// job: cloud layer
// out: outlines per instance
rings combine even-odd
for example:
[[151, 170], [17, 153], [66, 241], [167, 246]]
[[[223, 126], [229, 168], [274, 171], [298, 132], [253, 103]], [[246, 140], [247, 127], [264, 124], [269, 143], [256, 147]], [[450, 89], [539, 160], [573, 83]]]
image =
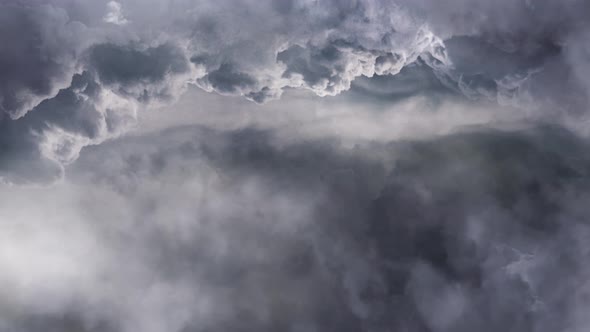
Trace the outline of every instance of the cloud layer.
[[[109, 117], [132, 119], [136, 110], [175, 100], [189, 83], [208, 91], [229, 95], [239, 95], [259, 103], [280, 97], [285, 89], [307, 89], [320, 96], [333, 96], [349, 89], [356, 78], [395, 75], [408, 66], [421, 66], [450, 90], [472, 99], [490, 101], [557, 119], [584, 116], [588, 107], [588, 82], [584, 73], [589, 66], [585, 43], [589, 28], [584, 16], [588, 9], [587, 1], [575, 0], [557, 5], [552, 1], [457, 1], [442, 4], [435, 1], [311, 1], [305, 0], [249, 1], [107, 1], [86, 2], [61, 0], [3, 4], [1, 17], [3, 49], [0, 54], [0, 68], [4, 77], [0, 86], [0, 106], [3, 114], [2, 125], [12, 135], [2, 139], [6, 152], [30, 146], [24, 154], [47, 165], [56, 161], [59, 169], [85, 146], [98, 143], [127, 130], [111, 121], [111, 128], [94, 135], [80, 134], [81, 129], [64, 126], [54, 117], [57, 112], [75, 118], [87, 115], [78, 104], [100, 104], [100, 114], [90, 126], [103, 128]], [[82, 101], [72, 101], [60, 110], [27, 117], [27, 113], [40, 113], [41, 104], [59, 107], [54, 100], [74, 89], [79, 76], [90, 76], [101, 92]], [[3, 166], [0, 171], [5, 182], [27, 177], [14, 168]], [[63, 155], [55, 150], [43, 153], [48, 140], [50, 145], [69, 146]], [[39, 124], [30, 122], [41, 122], [53, 130], [38, 130]]]
[[[147, 136], [126, 139], [88, 149], [70, 172], [69, 180], [52, 188], [13, 188], [1, 194], [13, 198], [1, 200], [2, 236], [0, 262], [3, 286], [1, 299], [3, 329], [10, 331], [59, 331], [70, 327], [85, 331], [366, 331], [406, 330], [411, 331], [583, 331], [588, 325], [586, 313], [588, 233], [587, 218], [589, 143], [557, 127], [539, 127], [516, 132], [491, 130], [468, 131], [433, 140], [367, 144], [361, 149], [342, 149], [329, 140], [287, 146], [274, 140], [272, 132], [246, 130], [228, 134], [197, 127], [185, 127]], [[29, 207], [31, 197], [41, 203]]]
[[385, 0], [97, 0], [21, 0], [0, 5], [0, 226], [0, 331], [23, 332], [49, 331], [122, 332], [288, 331], [573, 332], [588, 330], [588, 206], [590, 191], [590, 139], [587, 122], [590, 92], [589, 1]]

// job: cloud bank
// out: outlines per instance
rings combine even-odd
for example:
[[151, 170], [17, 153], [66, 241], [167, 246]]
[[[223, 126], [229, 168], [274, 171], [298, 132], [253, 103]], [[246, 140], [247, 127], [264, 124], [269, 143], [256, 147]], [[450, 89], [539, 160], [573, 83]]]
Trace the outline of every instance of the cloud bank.
[[[50, 188], [15, 188], [2, 192], [0, 262], [2, 270], [2, 329], [9, 331], [61, 331], [67, 327], [85, 331], [384, 331], [581, 331], [588, 327], [587, 310], [587, 218], [589, 142], [556, 127], [540, 127], [517, 131], [478, 130], [452, 134], [439, 139], [366, 144], [362, 149], [339, 148], [334, 140], [284, 146], [267, 131], [218, 132], [200, 127], [184, 127], [89, 148], [71, 170], [68, 181]], [[31, 197], [41, 203], [29, 207]]]
[[[551, 1], [455, 1], [443, 4], [435, 1], [313, 1], [305, 0], [247, 1], [98, 1], [90, 3], [78, 1], [39, 1], [2, 4], [3, 48], [0, 61], [3, 78], [0, 88], [1, 122], [11, 136], [1, 139], [7, 152], [27, 146], [26, 163], [44, 163], [60, 169], [77, 155], [82, 147], [99, 143], [127, 130], [137, 110], [174, 101], [189, 84], [224, 95], [238, 95], [259, 103], [280, 97], [286, 89], [306, 89], [320, 96], [333, 96], [349, 90], [356, 78], [395, 75], [408, 66], [421, 66], [449, 90], [475, 100], [487, 100], [559, 120], [564, 116], [579, 117], [587, 112], [589, 84], [587, 80], [588, 52], [584, 47], [588, 29], [584, 15], [588, 10], [587, 1], [577, 0], [558, 5]], [[61, 108], [63, 95], [75, 90], [81, 75], [98, 86], [94, 95], [79, 95]], [[55, 113], [74, 118], [85, 117], [87, 122], [78, 126], [110, 127], [92, 134], [62, 123]], [[25, 177], [18, 168], [5, 164], [1, 169], [3, 180], [13, 182]], [[50, 105], [61, 110], [42, 111]], [[88, 114], [90, 107], [101, 115]], [[57, 177], [47, 176], [48, 182]]]
[[77, 330], [86, 332], [327, 331], [412, 331], [436, 332], [489, 331], [571, 332], [588, 330], [588, 207], [590, 176], [588, 109], [590, 63], [588, 1], [380, 0], [97, 0], [20, 0], [0, 5], [0, 210], [0, 331], [21, 332]]

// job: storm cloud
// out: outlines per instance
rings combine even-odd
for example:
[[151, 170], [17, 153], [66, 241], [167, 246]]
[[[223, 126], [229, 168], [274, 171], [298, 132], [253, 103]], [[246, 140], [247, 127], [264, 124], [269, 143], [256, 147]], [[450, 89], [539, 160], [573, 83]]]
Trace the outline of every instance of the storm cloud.
[[[589, 28], [584, 16], [588, 9], [587, 1], [579, 0], [557, 5], [552, 1], [456, 1], [443, 4], [430, 1], [310, 1], [282, 0], [251, 3], [247, 1], [128, 1], [117, 2], [37, 1], [2, 4], [3, 48], [0, 63], [3, 77], [0, 93], [4, 127], [16, 127], [5, 132], [18, 132], [17, 136], [3, 139], [7, 151], [15, 149], [12, 142], [36, 142], [27, 153], [38, 159], [47, 158], [37, 152], [43, 140], [59, 140], [59, 144], [71, 146], [73, 156], [84, 146], [101, 142], [113, 135], [79, 136], [77, 131], [60, 125], [49, 112], [36, 116], [55, 128], [52, 138], [41, 132], [30, 138], [32, 125], [23, 116], [30, 112], [39, 112], [40, 103], [57, 98], [60, 92], [70, 89], [76, 76], [91, 74], [103, 93], [113, 97], [102, 98], [103, 107], [113, 113], [126, 103], [124, 114], [113, 116], [126, 118], [136, 110], [166, 104], [177, 99], [188, 84], [225, 95], [239, 95], [259, 103], [280, 97], [285, 89], [307, 89], [320, 96], [334, 96], [350, 89], [357, 77], [393, 77], [409, 66], [421, 66], [448, 90], [475, 100], [483, 100], [545, 116], [553, 121], [579, 122], [587, 114], [589, 85], [583, 73], [589, 65], [585, 43]], [[10, 183], [18, 170], [2, 167], [2, 178]], [[53, 157], [71, 161], [70, 155]]]
[[[5, 330], [28, 331], [75, 326], [84, 331], [221, 331], [381, 331], [405, 329], [411, 331], [550, 331], [583, 330], [587, 326], [585, 292], [588, 223], [587, 218], [589, 143], [562, 129], [551, 127], [530, 128], [521, 131], [469, 130], [433, 140], [371, 144], [358, 148], [338, 148], [332, 140], [286, 146], [277, 143], [272, 132], [251, 130], [223, 133], [200, 127], [184, 127], [89, 148], [75, 164], [68, 181], [50, 189], [14, 188], [4, 193], [13, 197], [11, 203], [2, 199], [2, 255], [3, 283], [2, 307], [13, 308], [1, 314]], [[30, 195], [43, 202], [25, 213], [19, 204], [26, 204]], [[10, 255], [12, 248], [22, 248], [23, 262]], [[42, 225], [35, 216], [44, 216]]]
[[205, 0], [19, 0], [0, 4], [0, 289], [0, 332], [80, 331], [91, 332], [322, 331], [495, 332], [575, 332], [588, 330], [588, 254], [590, 182], [590, 47], [590, 3], [585, 0], [449, 0]]

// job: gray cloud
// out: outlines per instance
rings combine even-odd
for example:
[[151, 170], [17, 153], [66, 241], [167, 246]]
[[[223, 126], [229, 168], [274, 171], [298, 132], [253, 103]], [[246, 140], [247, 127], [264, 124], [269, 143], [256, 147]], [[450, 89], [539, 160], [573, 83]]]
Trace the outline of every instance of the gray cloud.
[[[75, 75], [69, 88], [61, 90], [54, 98], [43, 101], [30, 112], [18, 120], [2, 120], [2, 141], [4, 146], [2, 172], [3, 180], [11, 182], [50, 182], [62, 177], [63, 165], [75, 160], [83, 146], [100, 142], [109, 137], [114, 137], [133, 122], [135, 106], [122, 100], [112, 101], [115, 97], [109, 96], [87, 71], [82, 74]], [[120, 108], [115, 108], [118, 102]]]
[[[146, 4], [130, 0], [121, 2], [100, 2], [85, 9], [81, 3], [60, 3], [67, 23], [69, 10], [76, 26], [87, 27], [103, 39], [108, 36], [130, 43], [138, 39], [146, 41], [171, 39], [188, 45], [189, 56], [201, 72], [193, 78], [205, 89], [227, 94], [239, 94], [259, 101], [279, 97], [283, 88], [303, 87], [322, 95], [333, 95], [348, 89], [352, 81], [359, 76], [395, 74], [421, 57], [444, 79], [453, 81], [467, 95], [492, 93], [500, 87], [509, 90], [518, 88], [534, 72], [541, 71], [548, 60], [562, 62], [568, 67], [574, 65], [561, 54], [581, 44], [586, 26], [583, 16], [587, 5], [584, 1], [572, 1], [558, 7], [548, 0], [532, 4], [525, 1], [502, 1], [491, 4], [476, 0], [440, 4], [432, 1], [421, 1], [395, 4], [379, 1], [331, 1], [319, 2], [297, 1], [257, 1], [255, 13], [249, 3], [226, 1], [196, 3], [185, 1], [153, 1]], [[101, 7], [109, 14], [125, 15], [128, 24], [116, 24], [111, 28], [105, 27], [103, 19], [93, 19], [92, 13]], [[141, 64], [140, 54], [127, 54], [127, 58], [136, 56]], [[158, 55], [176, 58], [177, 54], [162, 54]], [[38, 7], [41, 12], [51, 7]], [[47, 55], [51, 60], [58, 55]], [[446, 56], [450, 46], [451, 57]]]
[[135, 125], [137, 108], [173, 100], [183, 89], [186, 84], [187, 75], [190, 71], [188, 61], [177, 47], [167, 44], [145, 49], [109, 44], [97, 44], [88, 50], [86, 70], [73, 76], [69, 86], [59, 91], [54, 97], [44, 100], [19, 119], [14, 120], [7, 118], [0, 120], [3, 128], [2, 137], [5, 161], [0, 168], [0, 175], [5, 182], [50, 182], [61, 177], [63, 173], [63, 166], [75, 160], [83, 147], [100, 143], [107, 139], [115, 137], [127, 131]]
[[[552, 2], [502, 1], [491, 3], [477, 0], [455, 1], [443, 4], [435, 1], [310, 1], [302, 0], [245, 2], [228, 0], [199, 2], [154, 0], [98, 1], [92, 3], [62, 0], [54, 2], [42, 1], [4, 5], [1, 19], [3, 48], [0, 64], [4, 79], [0, 87], [0, 103], [8, 126], [28, 129], [31, 125], [12, 124], [28, 112], [37, 112], [42, 102], [56, 97], [60, 90], [68, 89], [73, 76], [89, 72], [101, 87], [102, 95], [108, 94], [113, 97], [102, 98], [103, 108], [120, 109], [126, 104], [122, 117], [148, 105], [161, 105], [177, 98], [189, 82], [207, 91], [228, 95], [239, 95], [260, 103], [280, 97], [285, 89], [305, 89], [321, 96], [333, 96], [350, 89], [358, 78], [367, 85], [376, 74], [376, 84], [403, 71], [400, 80], [416, 74], [421, 83], [426, 75], [437, 80], [427, 86], [444, 85], [446, 89], [474, 100], [482, 100], [521, 110], [526, 113], [535, 112], [553, 121], [579, 122], [587, 115], [589, 83], [582, 72], [589, 66], [584, 48], [588, 27], [584, 15], [588, 8], [587, 1], [577, 0], [557, 5]], [[75, 150], [108, 138], [104, 135], [101, 139], [77, 140]], [[60, 140], [72, 140], [68, 129], [58, 128], [52, 132], [66, 133]], [[396, 98], [396, 91], [384, 90], [381, 99]], [[414, 89], [423, 92], [425, 87], [417, 84]]]
[[[588, 142], [560, 128], [543, 127], [514, 132], [480, 129], [429, 140], [364, 145], [362, 149], [340, 149], [331, 140], [286, 146], [275, 140], [273, 132], [247, 131], [224, 133], [188, 126], [149, 136], [125, 139], [87, 149], [73, 167], [68, 181], [49, 189], [11, 188], [12, 204], [2, 199], [3, 233], [2, 249], [21, 249], [28, 257], [22, 262], [1, 256], [5, 284], [18, 283], [25, 271], [32, 273], [26, 286], [4, 288], [2, 306], [10, 305], [14, 311], [3, 311], [3, 324], [17, 331], [30, 331], [38, 320], [63, 329], [71, 324], [89, 332], [101, 326], [118, 331], [142, 329], [148, 331], [277, 331], [379, 331], [393, 329], [441, 331], [557, 331], [586, 328], [583, 280], [587, 279], [585, 239], [588, 190]], [[19, 205], [34, 196], [47, 202], [23, 213]], [[42, 261], [60, 265], [59, 269], [34, 268]], [[47, 213], [55, 206], [64, 207], [56, 217]], [[28, 325], [18, 325], [21, 316]], [[7, 220], [21, 221], [20, 227]]]
[[[175, 76], [189, 71], [189, 63], [181, 50], [173, 45], [161, 45], [141, 50], [126, 45], [104, 44], [94, 45], [88, 52], [89, 62], [101, 82], [122, 95], [131, 95], [141, 101], [149, 101], [152, 97], [164, 99], [168, 96], [172, 96], [175, 92], [165, 90], [174, 87], [178, 89], [178, 85], [174, 86], [168, 82]], [[164, 83], [164, 86], [160, 92], [156, 87]]]
[[0, 111], [6, 116], [16, 118], [21, 116], [44, 99], [53, 96], [59, 88], [66, 87], [75, 68], [76, 57], [80, 46], [85, 43], [86, 33], [86, 27], [78, 22], [70, 22], [66, 10], [48, 5], [42, 6], [27, 6], [6, 3], [1, 5], [0, 24], [2, 31], [0, 35], [0, 41], [3, 46], [0, 55], [0, 71], [2, 75], [2, 81], [0, 85]]
[[[587, 118], [589, 83], [587, 1], [462, 1], [299, 0], [249, 1], [136, 0], [114, 1], [41, 0], [0, 6], [0, 74], [0, 180], [0, 305], [0, 330], [20, 332], [42, 330], [121, 331], [434, 331], [583, 331], [587, 329], [587, 204], [589, 192]], [[142, 120], [152, 132], [123, 137]], [[282, 102], [243, 105], [244, 98], [262, 103], [284, 96]], [[190, 84], [190, 97], [174, 104]], [[174, 127], [187, 122], [211, 127]], [[168, 114], [153, 110], [169, 104]], [[33, 183], [53, 183], [49, 186], [20, 186]], [[325, 101], [319, 97], [341, 95]]]

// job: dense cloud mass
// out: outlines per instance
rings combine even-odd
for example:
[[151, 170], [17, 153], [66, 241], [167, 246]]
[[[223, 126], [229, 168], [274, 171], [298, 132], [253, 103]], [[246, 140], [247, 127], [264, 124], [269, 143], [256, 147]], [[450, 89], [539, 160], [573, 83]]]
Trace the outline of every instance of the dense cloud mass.
[[[3, 193], [0, 267], [3, 271], [2, 308], [3, 331], [63, 331], [71, 328], [86, 331], [464, 331], [583, 331], [587, 326], [587, 309], [588, 209], [590, 156], [587, 142], [558, 127], [538, 127], [520, 131], [470, 130], [433, 140], [367, 144], [356, 148], [339, 148], [333, 140], [291, 145], [278, 144], [272, 132], [250, 130], [222, 133], [199, 127], [185, 127], [147, 136], [136, 137], [89, 149], [72, 168], [69, 182], [42, 190], [14, 188]], [[22, 211], [31, 195], [40, 203], [30, 211]], [[43, 224], [35, 220], [43, 215]]]
[[[100, 88], [102, 114], [117, 113], [121, 104], [127, 104], [123, 113], [175, 100], [188, 84], [226, 95], [240, 95], [257, 103], [279, 98], [286, 88], [305, 88], [320, 96], [333, 96], [350, 89], [356, 78], [397, 75], [406, 66], [424, 66], [445, 88], [473, 99], [486, 100], [547, 116], [557, 121], [572, 117], [574, 122], [587, 111], [590, 85], [585, 74], [590, 62], [586, 44], [589, 28], [584, 15], [590, 10], [587, 0], [573, 0], [562, 4], [554, 1], [492, 1], [475, 0], [447, 2], [358, 0], [336, 1], [280, 0], [266, 1], [173, 1], [161, 0], [139, 1], [46, 1], [38, 0], [1, 4], [2, 48], [0, 62], [3, 80], [0, 84], [0, 99], [3, 127], [17, 127], [3, 142], [6, 151], [17, 149], [16, 145], [31, 146], [24, 154], [33, 159], [47, 159], [40, 146], [47, 140], [55, 140], [54, 144], [70, 146], [64, 156], [58, 153], [42, 163], [50, 164], [57, 159], [59, 168], [83, 147], [110, 138], [112, 132], [125, 132], [125, 128], [114, 128], [94, 136], [82, 135], [57, 121], [50, 112], [38, 118], [55, 130], [38, 132], [25, 114], [39, 112], [40, 103], [49, 104], [63, 92], [73, 89], [77, 75], [91, 75]], [[18, 169], [5, 164], [0, 170], [5, 181], [14, 182], [23, 176]], [[95, 117], [94, 127], [102, 126], [102, 117]], [[67, 114], [82, 112], [75, 106]]]
[[18, 0], [0, 2], [0, 272], [0, 332], [183, 332], [246, 331], [573, 332], [589, 330], [588, 255], [590, 183], [590, 1], [584, 0], [96, 0]]

